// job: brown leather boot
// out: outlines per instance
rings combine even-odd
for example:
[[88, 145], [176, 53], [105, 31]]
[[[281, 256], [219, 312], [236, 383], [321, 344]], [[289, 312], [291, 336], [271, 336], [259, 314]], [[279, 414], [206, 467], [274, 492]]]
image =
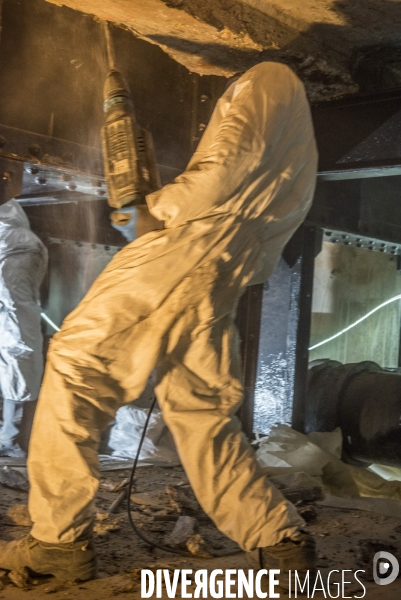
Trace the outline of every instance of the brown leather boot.
[[287, 591], [290, 589], [289, 576], [291, 570], [292, 578], [294, 582], [294, 571], [297, 571], [299, 577], [303, 582], [309, 570], [309, 577], [314, 581], [314, 577], [316, 573], [316, 550], [314, 538], [308, 534], [302, 531], [298, 531], [289, 538], [286, 538], [276, 545], [256, 549], [248, 554], [248, 563], [255, 569], [280, 569], [280, 575], [278, 578], [280, 583], [279, 587]]
[[40, 541], [29, 535], [21, 540], [9, 542], [0, 541], [0, 569], [8, 571], [27, 568], [34, 573], [44, 575], [51, 575], [62, 580], [74, 580], [85, 581], [96, 577], [97, 569], [96, 553], [91, 539], [79, 540], [71, 543], [51, 544]]

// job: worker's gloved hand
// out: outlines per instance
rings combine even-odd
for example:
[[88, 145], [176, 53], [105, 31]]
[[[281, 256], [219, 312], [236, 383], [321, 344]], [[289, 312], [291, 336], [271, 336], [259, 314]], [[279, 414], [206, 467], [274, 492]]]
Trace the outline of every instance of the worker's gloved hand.
[[111, 223], [114, 228], [121, 232], [121, 233], [127, 240], [129, 242], [133, 241], [136, 237], [136, 230], [137, 212], [135, 207], [123, 207], [116, 211], [111, 212], [109, 216], [110, 216]]
[[116, 211], [113, 211], [110, 215], [111, 223], [114, 228], [121, 232], [124, 237], [130, 242], [139, 237], [145, 234], [163, 227], [162, 223], [153, 217], [149, 211], [147, 205], [136, 205], [138, 206], [124, 207]]

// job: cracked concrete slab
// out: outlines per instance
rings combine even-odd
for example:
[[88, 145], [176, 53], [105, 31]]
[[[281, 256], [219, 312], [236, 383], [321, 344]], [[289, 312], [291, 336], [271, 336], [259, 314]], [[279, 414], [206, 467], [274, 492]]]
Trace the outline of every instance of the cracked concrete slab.
[[[365, 91], [395, 87], [399, 86], [401, 67], [397, 52], [401, 52], [401, 0], [284, 0], [196, 0], [163, 0], [171, 7], [179, 8], [219, 29], [226, 27], [237, 34], [246, 33], [254, 42], [259, 44], [267, 51], [273, 48], [278, 50], [278, 59], [282, 58], [292, 66], [291, 57], [295, 54], [308, 54], [313, 57], [324, 57], [327, 64], [339, 74], [352, 74]], [[310, 96], [335, 97], [340, 88], [328, 82], [327, 67], [316, 64], [312, 74], [297, 71], [301, 76], [306, 75], [306, 82]], [[328, 89], [318, 89], [311, 84], [326, 78]], [[365, 62], [361, 73], [360, 61]]]
[[222, 31], [189, 15], [182, 11], [169, 7], [160, 0], [143, 0], [137, 3], [130, 0], [48, 0], [50, 3], [75, 9], [100, 19], [109, 21], [133, 31], [136, 35], [160, 46], [169, 54], [192, 71], [207, 75], [223, 75], [228, 77], [235, 73], [242, 65], [259, 54], [262, 48], [245, 34], [236, 34], [226, 29]]
[[183, 9], [191, 14], [219, 27], [229, 26], [233, 31], [246, 31], [254, 41], [263, 44], [269, 43], [268, 19], [277, 29], [273, 34], [279, 35], [279, 27], [283, 30], [287, 29], [287, 38], [291, 41], [291, 32], [306, 35], [310, 43], [317, 42], [327, 49], [337, 53], [339, 57], [346, 57], [357, 45], [400, 40], [401, 10], [401, 0], [284, 0], [211, 0], [163, 0], [170, 6]]
[[[262, 25], [264, 38], [263, 43], [254, 39], [243, 29], [234, 26], [208, 23], [185, 11], [169, 6], [161, 0], [143, 0], [136, 2], [129, 0], [46, 0], [51, 3], [81, 11], [100, 20], [107, 20], [130, 30], [136, 35], [158, 45], [168, 54], [191, 71], [204, 75], [219, 75], [228, 77], [239, 71], [243, 71], [264, 60], [277, 60], [289, 64], [298, 74], [305, 83], [311, 100], [331, 99], [357, 90], [357, 86], [352, 82], [347, 69], [336, 60], [325, 60], [320, 46], [312, 39], [285, 23], [280, 23], [269, 15]], [[235, 2], [243, 0], [213, 0], [218, 5], [223, 2]], [[170, 0], [183, 7], [183, 3], [190, 0]], [[254, 2], [263, 0], [247, 0], [247, 2]], [[206, 6], [208, 0], [201, 0]]]

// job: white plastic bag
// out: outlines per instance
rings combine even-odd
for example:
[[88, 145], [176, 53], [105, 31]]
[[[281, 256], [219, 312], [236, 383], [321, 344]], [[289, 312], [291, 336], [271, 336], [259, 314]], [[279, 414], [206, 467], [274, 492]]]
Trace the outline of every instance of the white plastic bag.
[[[136, 455], [149, 410], [149, 408], [144, 408], [136, 407], [134, 403], [120, 408], [117, 412], [115, 422], [110, 431], [108, 445], [112, 451], [112, 458], [121, 458], [134, 459]], [[173, 439], [164, 422], [160, 410], [155, 408], [152, 413], [140, 455], [140, 460], [152, 463], [160, 462], [177, 465], [180, 463], [175, 447]]]

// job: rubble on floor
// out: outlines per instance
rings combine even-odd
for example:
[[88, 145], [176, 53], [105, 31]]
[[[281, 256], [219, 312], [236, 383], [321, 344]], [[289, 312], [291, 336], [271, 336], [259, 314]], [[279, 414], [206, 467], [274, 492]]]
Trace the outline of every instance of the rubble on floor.
[[0, 468], [0, 485], [13, 489], [24, 491], [28, 491], [29, 487], [28, 479], [18, 471], [14, 469], [9, 467], [8, 465], [4, 465], [4, 466]]
[[[135, 524], [146, 537], [163, 544], [172, 543], [173, 532], [177, 533], [178, 524], [186, 524], [187, 541], [177, 540], [177, 544], [187, 556], [177, 555], [153, 548], [135, 535], [130, 528], [126, 511], [126, 498], [121, 502], [114, 513], [110, 513], [110, 508], [121, 493], [127, 489], [128, 469], [108, 471], [102, 476], [96, 501], [95, 543], [99, 554], [100, 579], [79, 585], [43, 578], [27, 581], [24, 573], [12, 573], [12, 582], [6, 573], [0, 573], [0, 600], [25, 600], [34, 589], [34, 600], [44, 600], [50, 592], [56, 598], [72, 598], [79, 600], [110, 600], [116, 596], [136, 600], [140, 598], [140, 569], [219, 569], [248, 569], [246, 557], [233, 542], [217, 531], [209, 517], [203, 512], [192, 492], [182, 467], [139, 467], [132, 494], [132, 513]], [[380, 587], [371, 582], [371, 553], [376, 544], [385, 543], [388, 549], [393, 548], [396, 556], [401, 553], [401, 512], [398, 516], [386, 516], [352, 507], [353, 500], [342, 498], [337, 499], [351, 503], [349, 508], [324, 506], [321, 500], [321, 487], [298, 485], [296, 477], [292, 474], [291, 485], [281, 484], [283, 493], [294, 502], [299, 512], [307, 517], [306, 530], [315, 537], [318, 549], [318, 568], [326, 574], [333, 569], [363, 569], [367, 571], [366, 587], [368, 600], [399, 597], [401, 590], [401, 578], [386, 588], [386, 596], [382, 596]], [[18, 539], [29, 531], [29, 522], [26, 510], [27, 492], [0, 486], [0, 539]], [[212, 558], [200, 558], [198, 540], [195, 536], [201, 536], [200, 548]], [[359, 595], [361, 590], [355, 588], [355, 594]], [[353, 595], [350, 587], [347, 595]]]
[[[127, 438], [122, 429], [117, 434], [125, 445], [130, 461], [105, 458], [96, 501], [96, 518], [93, 532], [100, 561], [100, 579], [79, 586], [44, 578], [33, 580], [25, 570], [8, 574], [0, 572], [0, 599], [19, 600], [20, 593], [35, 589], [35, 600], [51, 593], [60, 598], [70, 595], [78, 600], [108, 600], [117, 595], [128, 595], [135, 600], [140, 597], [140, 569], [166, 568], [172, 572], [175, 568], [210, 569], [247, 568], [246, 556], [237, 545], [218, 531], [211, 520], [203, 511], [193, 493], [187, 477], [181, 466], [167, 465], [139, 466], [130, 497], [132, 519], [144, 539], [139, 539], [131, 529], [126, 511], [130, 477], [129, 466], [138, 443], [137, 434]], [[257, 457], [266, 474], [287, 499], [294, 504], [306, 523], [305, 527], [316, 539], [318, 550], [318, 568], [323, 572], [361, 569], [365, 571], [364, 583], [369, 591], [369, 600], [382, 598], [372, 582], [372, 562], [375, 552], [384, 549], [398, 556], [401, 552], [401, 516], [400, 499], [401, 481], [386, 481], [376, 473], [347, 465], [340, 460], [342, 440], [341, 433], [303, 435], [282, 424], [273, 429], [270, 436], [257, 440]], [[7, 466], [3, 461], [0, 470], [0, 539], [17, 539], [23, 536], [31, 525], [27, 504], [28, 484], [25, 467], [12, 458]], [[163, 424], [156, 412], [153, 428], [142, 458], [160, 458], [156, 440], [166, 439], [173, 458], [175, 451], [165, 433]], [[396, 590], [401, 591], [401, 580], [397, 579], [386, 591]], [[151, 540], [160, 546], [169, 546], [173, 552], [152, 547]], [[141, 420], [147, 414], [145, 410], [132, 416]]]

